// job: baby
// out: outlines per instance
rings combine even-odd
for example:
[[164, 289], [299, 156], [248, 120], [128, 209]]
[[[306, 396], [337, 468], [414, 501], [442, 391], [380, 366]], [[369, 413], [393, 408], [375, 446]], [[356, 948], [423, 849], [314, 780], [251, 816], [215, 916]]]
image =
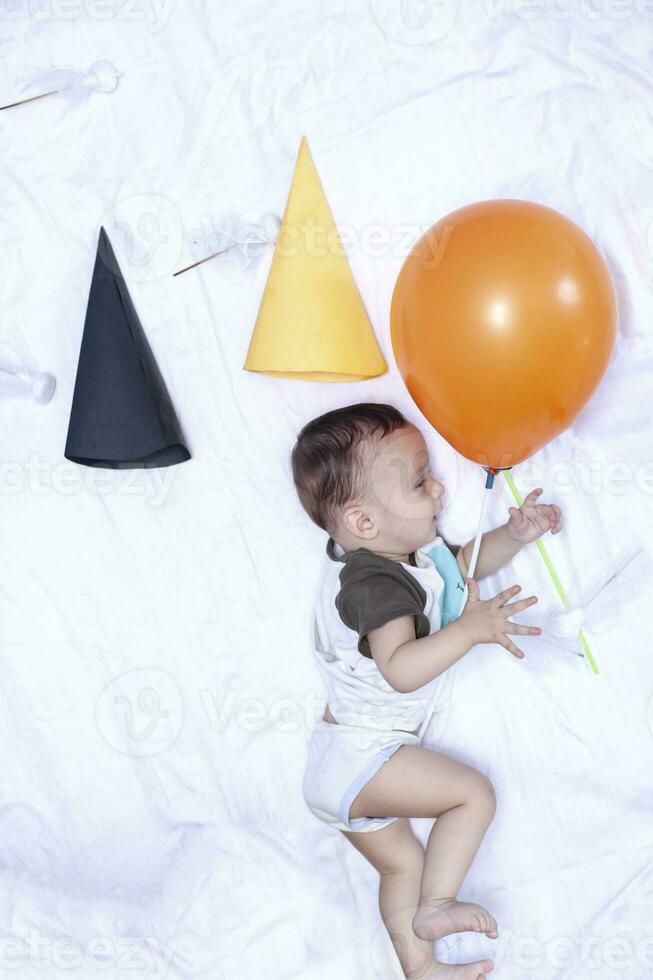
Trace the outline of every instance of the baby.
[[[510, 618], [538, 601], [535, 596], [509, 602], [520, 590], [519, 584], [481, 601], [475, 580], [467, 577], [473, 542], [453, 550], [436, 531], [445, 488], [429, 471], [428, 449], [421, 433], [396, 409], [386, 404], [360, 403], [329, 412], [303, 426], [291, 455], [293, 478], [303, 508], [329, 536], [316, 596], [312, 626], [313, 649], [329, 700], [311, 735], [303, 789], [305, 803], [316, 817], [342, 832], [380, 874], [379, 908], [406, 977], [433, 980], [481, 980], [494, 967], [491, 959], [457, 965], [442, 964], [434, 958], [433, 941], [455, 932], [476, 931], [497, 939], [497, 921], [483, 906], [457, 899], [459, 890], [495, 812], [495, 792], [487, 776], [421, 744], [430, 711], [442, 693], [447, 670], [480, 643], [498, 643], [519, 659], [524, 656], [508, 635], [538, 635], [541, 629], [517, 624]], [[519, 509], [511, 506], [508, 523], [482, 535], [476, 568], [477, 580], [498, 571], [525, 545], [549, 530], [560, 531], [560, 509], [537, 501], [542, 488], [533, 489]], [[412, 832], [409, 817], [436, 817], [425, 850]]]

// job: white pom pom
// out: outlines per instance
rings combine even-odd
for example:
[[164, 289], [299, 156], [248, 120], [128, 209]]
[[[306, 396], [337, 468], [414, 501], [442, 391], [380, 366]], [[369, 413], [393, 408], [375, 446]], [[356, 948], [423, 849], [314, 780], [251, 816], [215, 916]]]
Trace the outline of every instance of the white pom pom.
[[576, 636], [582, 627], [581, 616], [582, 618], [582, 610], [574, 608], [569, 610], [551, 610], [546, 617], [546, 626], [553, 635], [562, 638], [566, 638]]
[[115, 90], [122, 75], [110, 61], [104, 59], [96, 62], [86, 71], [86, 76], [95, 92], [109, 93]]
[[31, 378], [31, 387], [32, 397], [40, 404], [45, 404], [50, 401], [54, 393], [56, 386], [56, 379], [52, 374], [45, 372], [40, 372]]
[[71, 103], [79, 103], [89, 97], [93, 92], [108, 93], [114, 91], [118, 84], [119, 78], [123, 76], [110, 61], [104, 59], [96, 62], [86, 70], [80, 70], [66, 66], [54, 67], [32, 75], [22, 90], [33, 89], [46, 90], [63, 98]]
[[244, 222], [238, 215], [229, 215], [220, 221], [220, 227], [216, 228], [211, 221], [211, 229], [208, 234], [201, 230], [192, 233], [190, 247], [196, 259], [201, 260], [214, 256], [213, 268], [220, 274], [245, 273], [251, 277], [255, 271], [260, 260], [275, 242], [281, 222], [280, 217], [269, 211], [261, 217], [259, 223]]
[[0, 363], [0, 396], [15, 398], [32, 398], [41, 404], [47, 403], [51, 399], [57, 382], [51, 373], [34, 371], [24, 365], [12, 365], [3, 359]]
[[268, 212], [261, 216], [259, 224], [267, 240], [271, 244], [275, 244], [281, 224], [281, 220], [277, 214], [270, 212]]

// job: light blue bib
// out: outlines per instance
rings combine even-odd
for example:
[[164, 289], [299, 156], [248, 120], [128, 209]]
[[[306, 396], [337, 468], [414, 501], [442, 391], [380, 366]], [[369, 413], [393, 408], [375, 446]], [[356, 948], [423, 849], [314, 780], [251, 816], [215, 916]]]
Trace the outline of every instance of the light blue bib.
[[425, 552], [432, 560], [444, 582], [444, 588], [441, 593], [439, 599], [441, 626], [445, 626], [450, 622], [458, 617], [462, 609], [463, 600], [466, 596], [466, 586], [456, 559], [450, 550], [446, 545], [438, 545], [429, 551]]

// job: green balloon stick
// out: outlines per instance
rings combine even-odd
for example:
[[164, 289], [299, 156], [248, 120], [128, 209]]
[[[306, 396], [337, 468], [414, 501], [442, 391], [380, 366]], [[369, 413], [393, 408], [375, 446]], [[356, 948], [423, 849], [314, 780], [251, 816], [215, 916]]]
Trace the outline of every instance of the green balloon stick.
[[[538, 548], [564, 606], [567, 610], [571, 609], [571, 604], [568, 599], [564, 589], [552, 564], [541, 539], [537, 538], [535, 542]], [[582, 629], [580, 629], [578, 635], [582, 647], [593, 672], [598, 675], [599, 670], [590, 649]], [[521, 507], [523, 500], [520, 496], [508, 469], [502, 471], [518, 507]]]

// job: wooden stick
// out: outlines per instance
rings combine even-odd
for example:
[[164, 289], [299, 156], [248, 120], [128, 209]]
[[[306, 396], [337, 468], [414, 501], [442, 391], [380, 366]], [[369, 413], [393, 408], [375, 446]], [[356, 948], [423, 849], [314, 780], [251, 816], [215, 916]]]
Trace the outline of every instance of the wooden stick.
[[227, 251], [234, 246], [230, 246], [227, 248], [223, 249], [208, 256], [174, 273], [173, 278], [200, 265], [219, 255], [223, 254]]
[[21, 100], [13, 103], [2, 106], [0, 106], [0, 111], [25, 104], [31, 102], [38, 100], [53, 94], [55, 94], [60, 90], [52, 90], [47, 92], [27, 98]]

